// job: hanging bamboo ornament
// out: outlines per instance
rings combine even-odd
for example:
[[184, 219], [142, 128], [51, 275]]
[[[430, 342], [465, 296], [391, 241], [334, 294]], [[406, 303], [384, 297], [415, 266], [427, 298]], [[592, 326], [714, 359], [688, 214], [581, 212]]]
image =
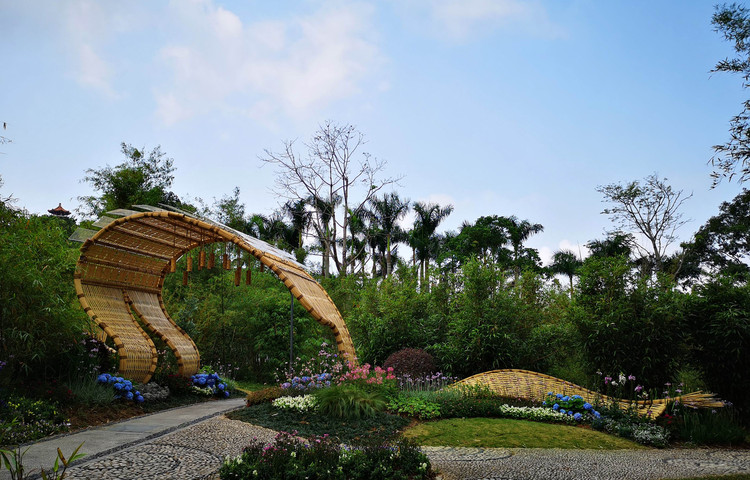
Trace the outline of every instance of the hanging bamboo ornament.
[[183, 286], [186, 286], [188, 283], [188, 273], [187, 271], [183, 271], [183, 281], [182, 279]]
[[205, 249], [204, 251], [202, 247], [199, 253], [199, 264], [198, 268], [199, 270], [203, 269], [206, 265], [206, 258]]
[[260, 265], [260, 271], [262, 274], [265, 270], [265, 266], [263, 262], [261, 260]]
[[176, 271], [176, 259], [174, 256], [170, 261], [170, 273], [175, 273]]
[[239, 261], [235, 270], [235, 275], [234, 282], [235, 286], [239, 286], [240, 285], [242, 269], [242, 263], [240, 262]]
[[252, 279], [251, 269], [249, 267], [246, 271], [246, 285], [251, 285]]
[[188, 272], [192, 272], [193, 268], [193, 264], [192, 257], [190, 256], [187, 257], [187, 262], [186, 271]]
[[208, 259], [208, 263], [207, 268], [209, 269], [213, 269], [215, 265], [215, 252], [212, 250], [209, 255]]

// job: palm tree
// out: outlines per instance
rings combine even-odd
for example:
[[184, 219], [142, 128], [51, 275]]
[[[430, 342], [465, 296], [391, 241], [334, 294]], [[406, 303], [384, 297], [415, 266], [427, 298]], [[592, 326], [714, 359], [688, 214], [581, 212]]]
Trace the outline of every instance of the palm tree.
[[341, 197], [337, 196], [327, 199], [315, 196], [308, 198], [308, 201], [313, 207], [319, 221], [313, 224], [316, 230], [322, 252], [322, 274], [324, 278], [329, 276], [330, 255], [333, 253], [336, 259], [335, 251], [336, 247], [335, 242], [335, 232], [329, 227], [336, 208], [341, 203]]
[[532, 224], [527, 220], [520, 220], [514, 216], [508, 217], [500, 217], [503, 221], [504, 226], [508, 233], [509, 239], [513, 249], [513, 257], [515, 282], [517, 285], [520, 274], [520, 262], [523, 252], [523, 244], [531, 235], [542, 232], [544, 227], [540, 224]]
[[294, 236], [293, 241], [294, 253], [300, 263], [303, 263], [306, 253], [303, 246], [304, 240], [304, 235], [310, 225], [313, 213], [307, 210], [308, 204], [306, 200], [298, 200], [296, 201], [289, 201], [284, 205], [283, 210], [291, 218], [291, 236]]
[[440, 223], [453, 211], [453, 206], [449, 205], [445, 207], [441, 207], [437, 204], [419, 202], [415, 202], [413, 207], [417, 216], [410, 237], [410, 242], [414, 250], [416, 258], [420, 261], [420, 283], [423, 284], [428, 278], [428, 268], [429, 259], [433, 256], [436, 249], [435, 232]]
[[574, 291], [573, 288], [573, 278], [583, 263], [576, 255], [573, 251], [567, 250], [561, 250], [553, 253], [553, 260], [550, 269], [553, 273], [560, 274], [568, 276], [570, 283], [570, 296], [572, 300]]
[[404, 217], [409, 209], [410, 202], [408, 199], [402, 200], [396, 192], [385, 194], [380, 198], [374, 197], [371, 201], [372, 214], [380, 234], [384, 235], [386, 240], [385, 251], [386, 268], [384, 273], [384, 277], [389, 276], [392, 272], [393, 265], [392, 258], [392, 242], [397, 239], [403, 237], [403, 231], [397, 222]]

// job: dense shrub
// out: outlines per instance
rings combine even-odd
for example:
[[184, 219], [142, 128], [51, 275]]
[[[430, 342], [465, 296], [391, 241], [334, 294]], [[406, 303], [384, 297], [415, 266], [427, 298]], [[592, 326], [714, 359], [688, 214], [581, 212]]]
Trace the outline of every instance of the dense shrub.
[[421, 377], [437, 372], [434, 357], [424, 350], [415, 348], [405, 348], [390, 355], [385, 361], [383, 366], [386, 368], [392, 367], [396, 376], [407, 375], [411, 377]]
[[738, 445], [743, 443], [747, 433], [738, 423], [736, 416], [732, 410], [726, 409], [711, 410], [683, 411], [670, 426], [679, 440], [698, 445]]
[[579, 294], [570, 311], [571, 318], [579, 332], [589, 371], [628, 372], [636, 375], [643, 384], [661, 385], [673, 378], [679, 365], [687, 353], [683, 344], [684, 295], [675, 289], [673, 282], [661, 275], [658, 282], [636, 278], [626, 257], [590, 257], [580, 270]]
[[750, 369], [750, 285], [731, 277], [721, 277], [695, 288], [694, 294], [690, 297], [687, 310], [687, 331], [696, 365], [701, 366], [710, 390], [717, 394], [722, 398], [731, 401], [744, 419], [746, 425], [750, 425], [750, 377], [746, 374]]
[[77, 374], [72, 369], [78, 367], [70, 360], [78, 357], [79, 346], [76, 340], [88, 325], [87, 316], [78, 305], [72, 280], [78, 250], [68, 244], [64, 222], [58, 222], [56, 218], [32, 216], [13, 209], [0, 199], [0, 270], [2, 277], [0, 284], [0, 360], [8, 362], [3, 374], [10, 384], [23, 385], [30, 377], [45, 381], [49, 378], [65, 379]]

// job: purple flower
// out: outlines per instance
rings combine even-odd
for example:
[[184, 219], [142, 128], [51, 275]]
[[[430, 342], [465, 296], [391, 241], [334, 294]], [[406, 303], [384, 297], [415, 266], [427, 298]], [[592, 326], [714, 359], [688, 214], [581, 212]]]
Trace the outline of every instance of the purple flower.
[[605, 385], [609, 384], [612, 380], [612, 377], [608, 376], [607, 375], [604, 379], [604, 381]]
[[637, 378], [633, 375], [630, 375], [626, 378], [631, 381], [635, 381], [636, 379]]
[[643, 386], [641, 385], [637, 385], [634, 390], [636, 392], [641, 392], [643, 390]]

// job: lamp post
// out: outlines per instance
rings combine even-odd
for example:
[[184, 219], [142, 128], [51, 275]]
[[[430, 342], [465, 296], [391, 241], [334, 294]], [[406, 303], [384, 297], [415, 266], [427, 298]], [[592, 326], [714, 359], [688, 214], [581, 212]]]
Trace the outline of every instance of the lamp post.
[[294, 296], [290, 290], [290, 299], [291, 297], [290, 306], [290, 325], [289, 356], [290, 354], [289, 360], [289, 364], [290, 374], [293, 370], [293, 337], [294, 315]]

